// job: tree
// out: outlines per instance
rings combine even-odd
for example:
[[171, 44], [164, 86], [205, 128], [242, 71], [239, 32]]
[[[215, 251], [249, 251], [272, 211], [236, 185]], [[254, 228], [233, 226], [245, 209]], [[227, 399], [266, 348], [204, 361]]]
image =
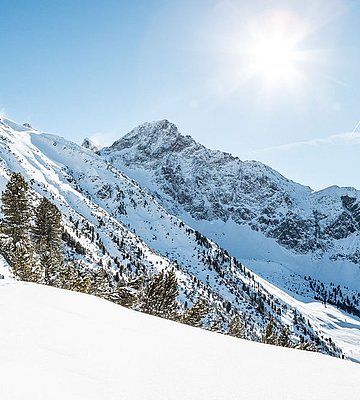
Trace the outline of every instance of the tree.
[[116, 286], [111, 296], [110, 300], [124, 307], [131, 308], [132, 308], [136, 301], [136, 295], [132, 289], [119, 282]]
[[90, 270], [81, 265], [81, 261], [72, 261], [65, 264], [61, 266], [58, 272], [52, 281], [52, 285], [63, 289], [75, 291], [89, 294], [93, 294], [93, 284], [94, 280]]
[[202, 327], [202, 319], [208, 314], [209, 310], [204, 300], [198, 300], [192, 307], [187, 309], [181, 317], [180, 322], [193, 326], [198, 327]]
[[32, 214], [29, 198], [29, 187], [23, 176], [19, 173], [13, 173], [10, 178], [2, 195], [2, 210], [4, 217], [2, 224], [2, 232], [12, 238], [14, 244], [22, 240], [27, 239], [29, 234]]
[[316, 345], [312, 342], [303, 341], [294, 346], [294, 348], [301, 350], [316, 352], [318, 351]]
[[264, 343], [276, 345], [277, 343], [277, 336], [275, 330], [275, 323], [273, 318], [271, 317], [266, 327], [262, 338], [262, 342]]
[[231, 321], [230, 321], [228, 334], [232, 336], [240, 338], [244, 338], [245, 337], [244, 334], [245, 326], [243, 322], [241, 320], [238, 314], [236, 314], [232, 319]]
[[105, 267], [101, 266], [100, 268], [93, 273], [92, 282], [92, 294], [103, 298], [106, 299], [110, 300], [113, 290], [111, 286], [111, 279], [110, 274]]
[[2, 247], [5, 257], [9, 262], [13, 272], [16, 277], [22, 280], [31, 281], [37, 281], [39, 277], [37, 276], [33, 258], [33, 247], [30, 238], [30, 233], [32, 213], [29, 197], [29, 187], [23, 176], [19, 173], [13, 173], [1, 197], [2, 201], [2, 210], [4, 217], [1, 226], [1, 231], [5, 236], [5, 240]]
[[278, 338], [277, 343], [279, 346], [286, 347], [291, 347], [290, 332], [288, 327], [287, 326], [283, 326], [281, 330], [280, 335]]
[[159, 274], [152, 277], [141, 295], [139, 307], [141, 311], [161, 317], [174, 320], [178, 318], [178, 313], [179, 305], [177, 301], [178, 292], [177, 281], [175, 273], [173, 270], [169, 271], [162, 270]]
[[49, 284], [53, 283], [63, 264], [63, 256], [61, 247], [63, 230], [62, 223], [62, 215], [58, 208], [46, 198], [42, 198], [40, 203], [35, 212], [35, 225], [32, 231], [36, 249], [40, 258], [40, 265], [44, 275], [44, 283]]

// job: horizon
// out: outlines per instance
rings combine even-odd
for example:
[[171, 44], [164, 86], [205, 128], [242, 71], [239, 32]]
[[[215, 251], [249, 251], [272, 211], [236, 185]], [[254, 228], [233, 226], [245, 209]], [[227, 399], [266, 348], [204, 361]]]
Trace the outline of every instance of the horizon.
[[351, 0], [305, 1], [300, 4], [293, 0], [274, 3], [260, 0], [248, 4], [244, 1], [226, 0], [199, 1], [195, 4], [157, 0], [150, 5], [145, 0], [133, 4], [108, 0], [101, 7], [95, 0], [84, 3], [80, 1], [45, 4], [38, 0], [17, 6], [16, 2], [4, 2], [0, 18], [2, 34], [0, 40], [4, 55], [0, 69], [3, 81], [0, 91], [0, 115], [21, 123], [27, 122], [43, 131], [54, 133], [80, 144], [86, 136], [108, 145], [140, 124], [167, 118], [177, 126], [180, 133], [190, 136], [210, 149], [228, 152], [244, 160], [256, 160], [268, 165], [289, 179], [317, 190], [336, 185], [360, 189], [360, 180], [358, 176], [360, 139], [359, 124], [360, 114], [356, 106], [360, 101], [358, 69], [360, 62], [360, 52], [358, 48], [360, 4]]

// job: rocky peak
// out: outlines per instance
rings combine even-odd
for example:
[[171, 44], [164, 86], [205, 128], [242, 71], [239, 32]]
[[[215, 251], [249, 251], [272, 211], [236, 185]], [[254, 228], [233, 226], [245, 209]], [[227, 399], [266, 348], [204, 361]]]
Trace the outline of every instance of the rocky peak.
[[92, 140], [88, 138], [85, 138], [81, 146], [94, 152], [95, 152], [99, 151], [102, 147], [102, 146]]
[[[180, 134], [175, 125], [166, 120], [141, 125], [116, 142], [112, 146], [101, 151], [101, 155], [120, 169], [125, 166], [127, 174], [136, 179], [139, 175], [130, 171], [147, 170], [146, 178], [140, 182], [156, 195], [164, 207], [179, 216], [185, 212], [197, 221], [209, 222], [209, 227], [215, 220], [225, 223], [230, 220], [239, 226], [244, 225], [273, 239], [283, 246], [300, 254], [320, 253], [334, 259], [345, 258], [360, 263], [360, 242], [358, 238], [360, 231], [360, 193], [352, 188], [329, 188], [320, 192], [314, 192], [310, 188], [291, 181], [269, 167], [257, 161], [242, 161], [238, 158], [227, 153], [208, 149], [190, 137]], [[338, 239], [354, 240], [354, 245], [351, 249], [338, 240]]]
[[165, 119], [149, 123], [145, 123], [137, 127], [120, 139], [113, 143], [113, 145], [108, 148], [104, 149], [104, 153], [108, 154], [113, 152], [117, 152], [131, 148], [136, 148], [137, 153], [146, 159], [156, 159], [164, 156], [165, 153], [172, 152], [179, 152], [186, 148], [196, 144], [196, 143], [191, 137], [180, 134], [176, 125]]

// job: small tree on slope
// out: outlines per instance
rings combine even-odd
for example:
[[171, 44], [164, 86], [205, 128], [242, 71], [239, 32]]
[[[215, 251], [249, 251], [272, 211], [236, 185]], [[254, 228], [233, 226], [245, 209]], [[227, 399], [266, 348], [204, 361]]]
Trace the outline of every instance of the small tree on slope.
[[270, 318], [270, 319], [266, 327], [262, 338], [262, 342], [264, 343], [276, 345], [277, 343], [277, 338], [278, 340], [275, 330], [275, 323], [273, 318]]
[[29, 200], [29, 188], [27, 183], [20, 173], [13, 173], [2, 195], [2, 210], [4, 217], [1, 226], [1, 232], [5, 235], [6, 239], [2, 247], [5, 254], [10, 263], [13, 272], [16, 277], [22, 280], [29, 281], [34, 281], [39, 280], [34, 267], [33, 248], [30, 238], [30, 234], [32, 211]]
[[159, 274], [152, 277], [141, 295], [139, 307], [141, 311], [161, 317], [174, 320], [178, 318], [178, 313], [179, 305], [177, 301], [178, 291], [176, 275], [174, 271], [168, 271], [162, 270]]
[[231, 320], [229, 326], [228, 334], [231, 336], [237, 337], [240, 338], [244, 338], [245, 336], [245, 326], [243, 322], [241, 320], [238, 314], [236, 314]]
[[204, 301], [205, 300], [198, 300], [191, 308], [187, 309], [181, 317], [180, 322], [193, 326], [198, 327], [202, 327], [202, 319], [208, 314], [209, 310]]
[[35, 225], [33, 229], [33, 235], [36, 249], [40, 257], [40, 265], [44, 275], [44, 284], [52, 284], [56, 281], [56, 276], [60, 271], [63, 265], [63, 258], [61, 246], [62, 242], [62, 234], [63, 230], [61, 213], [58, 208], [47, 199], [43, 198], [36, 210], [35, 215]]

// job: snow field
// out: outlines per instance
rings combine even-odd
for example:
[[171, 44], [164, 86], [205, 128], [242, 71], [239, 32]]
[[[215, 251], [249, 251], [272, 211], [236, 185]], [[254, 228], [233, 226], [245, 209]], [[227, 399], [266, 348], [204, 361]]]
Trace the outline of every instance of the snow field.
[[91, 296], [33, 284], [10, 283], [0, 286], [0, 304], [2, 312], [0, 335], [0, 371], [2, 383], [0, 387], [0, 398], [6, 400], [30, 399], [39, 400], [123, 399], [128, 400], [196, 400], [236, 400], [240, 399], [295, 400], [314, 399], [319, 400], [358, 399], [360, 387], [360, 365], [315, 353], [286, 349], [237, 339], [194, 328], [135, 312]]

